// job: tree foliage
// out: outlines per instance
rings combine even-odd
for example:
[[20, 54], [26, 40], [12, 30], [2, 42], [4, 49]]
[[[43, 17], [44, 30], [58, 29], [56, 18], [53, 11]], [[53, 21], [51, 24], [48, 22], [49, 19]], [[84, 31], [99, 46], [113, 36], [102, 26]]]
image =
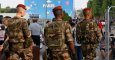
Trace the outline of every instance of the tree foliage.
[[16, 13], [16, 9], [15, 8], [11, 8], [8, 6], [5, 8], [0, 8], [0, 13]]
[[63, 11], [64, 15], [63, 20], [65, 21], [69, 21], [71, 18], [68, 14], [67, 12]]
[[[88, 8], [92, 8], [93, 12], [93, 15], [96, 16], [103, 16], [104, 17], [106, 10], [107, 12], [108, 5], [110, 7], [111, 6], [115, 6], [115, 0], [89, 0], [87, 6]], [[115, 11], [115, 9], [112, 9], [112, 11]]]

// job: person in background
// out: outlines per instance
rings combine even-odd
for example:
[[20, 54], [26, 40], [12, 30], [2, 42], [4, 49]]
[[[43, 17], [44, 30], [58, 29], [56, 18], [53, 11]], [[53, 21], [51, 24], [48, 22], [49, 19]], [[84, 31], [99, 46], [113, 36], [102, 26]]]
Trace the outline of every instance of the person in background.
[[5, 26], [1, 24], [0, 27], [0, 57], [2, 54], [3, 45], [2, 44], [4, 43], [5, 37]]
[[36, 45], [36, 46], [40, 47], [40, 35], [43, 35], [43, 31], [42, 26], [37, 23], [38, 21], [39, 20], [35, 18], [34, 20], [33, 18], [33, 23], [30, 24], [29, 29], [31, 32], [31, 36], [33, 40], [33, 41]]
[[8, 16], [5, 16], [2, 21], [4, 21], [1, 23], [3, 23], [0, 27], [1, 28], [0, 31], [0, 43], [2, 50], [0, 50], [1, 54], [1, 55], [0, 59], [3, 60], [4, 60], [9, 56], [8, 49], [6, 47], [10, 46], [7, 44], [8, 40], [7, 42], [8, 38], [5, 33], [7, 32], [8, 20], [12, 17]]
[[51, 21], [46, 21], [46, 28], [50, 23], [51, 25]]
[[99, 29], [100, 28], [102, 34], [103, 36], [103, 29], [102, 31], [103, 27], [102, 20], [100, 20], [98, 24]]
[[[31, 37], [32, 37], [33, 41], [35, 43], [36, 46], [34, 46], [34, 48], [33, 48], [33, 54], [34, 54], [33, 60], [37, 60], [40, 59], [39, 55], [40, 56], [40, 41], [42, 40], [40, 39], [40, 35], [43, 35], [43, 29], [42, 29], [42, 26], [38, 24], [38, 19], [37, 18], [33, 18], [32, 22], [33, 21], [34, 22], [29, 25], [29, 29], [31, 31]], [[35, 55], [35, 54], [37, 54]], [[36, 52], [37, 51], [37, 52]], [[39, 57], [39, 58], [38, 57]]]
[[8, 20], [12, 19], [11, 18], [10, 16], [5, 16], [3, 19], [3, 24], [5, 25], [5, 29], [7, 29], [8, 25]]
[[30, 23], [29, 19], [28, 18], [28, 22], [27, 20], [28, 24], [29, 27]]
[[6, 26], [2, 25], [0, 27], [0, 45], [2, 45], [5, 39], [4, 40], [5, 36], [5, 27]]
[[[110, 47], [111, 45], [110, 54], [110, 60], [115, 60], [115, 37], [111, 37]], [[114, 36], [114, 34], [110, 34], [110, 36]]]
[[106, 50], [106, 45], [105, 38], [104, 36], [100, 42], [100, 48], [101, 56], [101, 60], [105, 60], [106, 58], [107, 53]]
[[74, 20], [70, 20], [69, 22], [72, 28], [71, 31], [72, 29], [72, 34], [74, 39], [75, 47], [78, 59], [78, 60], [82, 60], [83, 58], [82, 53], [81, 44], [78, 44], [76, 38], [76, 28], [77, 30], [76, 26], [78, 22], [77, 21], [79, 20], [76, 19], [72, 19]]

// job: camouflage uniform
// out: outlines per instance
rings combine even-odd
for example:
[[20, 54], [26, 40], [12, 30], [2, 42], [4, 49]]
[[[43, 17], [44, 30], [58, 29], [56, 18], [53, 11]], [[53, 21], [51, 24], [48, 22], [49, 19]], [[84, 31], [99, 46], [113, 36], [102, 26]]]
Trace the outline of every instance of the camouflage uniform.
[[97, 45], [102, 36], [102, 35], [96, 23], [95, 23], [91, 21], [84, 20], [79, 23], [78, 24], [76, 28], [76, 30], [77, 34], [76, 32], [77, 36], [78, 43], [82, 44], [82, 49], [83, 55], [85, 58], [85, 60], [93, 60], [96, 56], [96, 51], [95, 51], [97, 47]]
[[8, 21], [8, 30], [6, 34], [9, 38], [8, 42], [9, 44], [10, 57], [8, 58], [11, 60], [20, 60], [18, 59], [22, 58], [22, 60], [31, 60], [33, 55], [32, 54], [32, 49], [31, 51], [30, 46], [32, 41], [30, 37], [29, 38], [30, 33], [29, 35], [28, 25], [26, 20], [22, 18], [15, 17], [11, 19]]
[[[48, 42], [47, 36], [50, 34], [47, 34], [48, 30], [49, 27], [50, 29], [50, 26], [54, 27], [51, 25], [55, 24], [59, 25], [60, 28], [61, 26], [61, 30], [62, 30], [64, 34], [63, 37], [68, 39], [63, 39], [62, 41], [63, 45], [60, 47], [59, 48], [57, 47], [50, 48], [49, 46], [47, 47], [51, 50], [52, 60], [71, 60], [70, 55], [69, 55], [67, 46], [66, 42], [68, 42], [73, 41], [73, 40], [70, 30], [70, 25], [63, 21], [56, 21], [58, 20], [55, 21], [49, 25], [47, 25], [49, 26], [45, 28], [44, 31], [45, 40], [47, 45], [51, 42]], [[55, 31], [57, 32], [53, 33], [57, 35], [55, 36], [57, 37], [59, 33], [58, 34], [58, 30]], [[59, 44], [57, 42], [53, 42], [56, 44], [56, 43]], [[55, 38], [58, 39], [59, 39], [59, 38]], [[55, 39], [54, 38], [54, 40], [55, 40]]]

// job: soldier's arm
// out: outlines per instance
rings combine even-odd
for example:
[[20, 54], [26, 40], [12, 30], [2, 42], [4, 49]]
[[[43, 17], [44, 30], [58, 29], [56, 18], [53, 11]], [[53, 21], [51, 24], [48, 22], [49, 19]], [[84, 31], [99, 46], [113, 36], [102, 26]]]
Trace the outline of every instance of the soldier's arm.
[[45, 27], [44, 30], [44, 36], [43, 34], [44, 40], [47, 46], [47, 39], [45, 38], [47, 34], [46, 35], [47, 27]]
[[73, 40], [74, 41], [72, 36], [70, 28], [71, 28], [69, 24], [66, 24], [66, 28], [67, 26], [66, 31], [66, 36], [69, 43], [69, 46], [72, 52], [72, 54], [76, 54], [74, 44]]
[[96, 33], [97, 36], [99, 41], [102, 39], [102, 35], [101, 31], [95, 22], [94, 25]]
[[32, 46], [31, 45], [32, 43], [31, 34], [29, 30], [27, 21], [26, 20], [22, 20], [22, 29], [24, 36], [27, 46], [26, 47]]
[[23, 33], [25, 36], [26, 37], [30, 37], [30, 33], [31, 34], [29, 30], [27, 21], [26, 20], [22, 20], [22, 29]]

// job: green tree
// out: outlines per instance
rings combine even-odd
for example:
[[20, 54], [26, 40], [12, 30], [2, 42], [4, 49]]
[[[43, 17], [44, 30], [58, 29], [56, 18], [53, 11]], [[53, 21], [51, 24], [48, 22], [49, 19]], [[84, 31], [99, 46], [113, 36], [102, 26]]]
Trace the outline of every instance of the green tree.
[[[115, 9], [115, 8], [113, 8], [109, 11], [111, 11], [110, 14], [113, 18], [115, 15], [115, 11], [114, 13]], [[110, 4], [111, 6], [115, 6], [115, 0], [111, 0]]]
[[88, 8], [92, 8], [92, 5], [93, 1], [88, 1], [87, 6]]
[[88, 8], [92, 8], [93, 15], [96, 16], [100, 16], [101, 14], [100, 10], [101, 12], [102, 0], [89, 0], [87, 6]]
[[8, 6], [5, 8], [0, 8], [0, 13], [16, 13], [16, 9], [15, 8], [11, 8]]
[[104, 15], [107, 9], [108, 4], [108, 0], [103, 0], [102, 9], [101, 7], [102, 11], [101, 9], [101, 14]]
[[67, 12], [63, 11], [64, 15], [63, 20], [65, 21], [69, 21], [71, 18], [68, 14]]

